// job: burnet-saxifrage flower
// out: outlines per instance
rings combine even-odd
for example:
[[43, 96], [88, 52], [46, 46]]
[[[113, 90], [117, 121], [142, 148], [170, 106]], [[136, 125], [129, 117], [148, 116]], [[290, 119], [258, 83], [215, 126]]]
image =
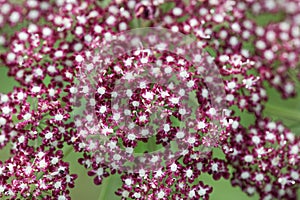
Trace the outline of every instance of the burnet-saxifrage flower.
[[[0, 162], [0, 196], [4, 199], [70, 199], [69, 189], [75, 187], [77, 175], [70, 172], [69, 163], [62, 160], [68, 155], [61, 150], [68, 144], [70, 151], [82, 153], [79, 163], [89, 170], [88, 175], [93, 176], [95, 184], [101, 184], [103, 179], [113, 174], [119, 174], [123, 184], [115, 192], [123, 199], [208, 199], [213, 189], [198, 177], [207, 172], [217, 181], [221, 178], [230, 179], [233, 186], [237, 186], [250, 196], [258, 192], [260, 199], [297, 199], [296, 193], [300, 180], [299, 137], [280, 121], [273, 121], [271, 117], [264, 114], [265, 104], [268, 100], [266, 84], [276, 88], [284, 98], [294, 98], [299, 77], [300, 23], [299, 4], [297, 0], [275, 1], [219, 1], [211, 0], [166, 2], [162, 0], [150, 1], [116, 0], [105, 5], [98, 1], [40, 1], [28, 0], [18, 4], [6, 0], [0, 2], [0, 28], [1, 61], [9, 70], [9, 74], [19, 83], [10, 93], [0, 95], [0, 125], [1, 129], [0, 148], [9, 147], [11, 155], [9, 159]], [[193, 45], [182, 49], [167, 45], [162, 38], [145, 37], [149, 44], [166, 46], [164, 51], [158, 48], [147, 52], [143, 45], [140, 50], [126, 49], [131, 36], [114, 46], [112, 57], [103, 58], [94, 52], [104, 42], [134, 28], [159, 26], [175, 34], [193, 35], [196, 39]], [[217, 68], [222, 80], [221, 102], [226, 106], [222, 111], [211, 102], [211, 88], [204, 83], [209, 81], [207, 68], [194, 63], [206, 63], [210, 57]], [[154, 154], [145, 154], [145, 160], [136, 161], [135, 150], [143, 143], [145, 152], [151, 150], [148, 145], [168, 148], [171, 141], [178, 141], [178, 148], [183, 150], [173, 154], [171, 150]], [[241, 118], [234, 108], [255, 115], [255, 122], [248, 127], [241, 123]], [[79, 76], [83, 67], [89, 69], [86, 63], [90, 63], [92, 71], [101, 59], [105, 61], [105, 69]], [[254, 18], [266, 12], [276, 15], [268, 24]], [[226, 159], [215, 158], [211, 147], [221, 148]], [[181, 84], [168, 85], [161, 77], [171, 81], [174, 74]], [[194, 94], [192, 105], [185, 98], [188, 91]], [[190, 59], [184, 55], [192, 49], [194, 54]], [[73, 108], [83, 106], [87, 108], [77, 113]], [[149, 170], [143, 163], [149, 163], [153, 170]], [[6, 32], [11, 26], [14, 32]], [[85, 104], [77, 98], [86, 99]], [[125, 103], [118, 99], [129, 99]], [[220, 111], [223, 117], [216, 117]], [[149, 80], [159, 80], [156, 84]], [[135, 164], [135, 168], [126, 164]], [[228, 167], [234, 169], [230, 173]], [[141, 73], [140, 77], [133, 76]]]

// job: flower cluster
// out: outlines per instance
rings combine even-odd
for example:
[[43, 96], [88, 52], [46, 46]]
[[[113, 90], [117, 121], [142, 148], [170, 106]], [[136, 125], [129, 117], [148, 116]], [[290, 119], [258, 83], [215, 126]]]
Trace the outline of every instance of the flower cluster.
[[[200, 174], [209, 173], [216, 181], [221, 178], [230, 179], [233, 186], [238, 186], [249, 195], [258, 193], [261, 200], [276, 199], [297, 199], [296, 193], [300, 182], [300, 137], [291, 132], [283, 123], [274, 121], [263, 112], [267, 99], [266, 84], [276, 88], [283, 98], [295, 97], [297, 83], [300, 79], [299, 63], [300, 43], [300, 3], [296, 0], [258, 0], [207, 0], [175, 1], [153, 0], [149, 1], [119, 0], [107, 2], [92, 0], [60, 0], [50, 1], [26, 0], [19, 4], [6, 0], [1, 0], [0, 5], [0, 59], [9, 70], [9, 74], [19, 83], [9, 94], [0, 94], [0, 148], [9, 148], [11, 155], [9, 159], [0, 163], [0, 198], [17, 199], [71, 199], [69, 189], [74, 187], [77, 175], [70, 172], [69, 163], [63, 160], [71, 150], [82, 154], [79, 163], [88, 169], [88, 175], [93, 176], [95, 185], [101, 184], [103, 179], [113, 174], [119, 174], [123, 184], [115, 192], [123, 199], [208, 199], [214, 188], [201, 181]], [[157, 27], [168, 31], [167, 37], [149, 32], [138, 36], [152, 46], [143, 43], [131, 45], [137, 35], [126, 34], [133, 28]], [[255, 122], [248, 127], [242, 124], [237, 110], [255, 115]], [[215, 157], [212, 148], [221, 148], [226, 158], [220, 159]], [[193, 42], [180, 45], [184, 39], [181, 34], [194, 36]], [[71, 149], [64, 153], [65, 146]], [[233, 169], [230, 174], [229, 167]]]

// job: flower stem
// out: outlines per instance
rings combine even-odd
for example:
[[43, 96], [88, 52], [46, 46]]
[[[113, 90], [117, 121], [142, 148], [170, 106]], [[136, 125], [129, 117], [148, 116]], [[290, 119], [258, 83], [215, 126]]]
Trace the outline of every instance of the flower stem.
[[100, 194], [98, 198], [98, 200], [104, 200], [106, 197], [106, 192], [109, 185], [110, 179], [110, 177], [109, 177], [105, 179], [104, 179], [101, 186], [102, 186], [101, 189]]

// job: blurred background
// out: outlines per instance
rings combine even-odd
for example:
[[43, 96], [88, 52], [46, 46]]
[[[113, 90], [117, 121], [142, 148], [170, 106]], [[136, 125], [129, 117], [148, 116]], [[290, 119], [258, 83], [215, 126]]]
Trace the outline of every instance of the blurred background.
[[[78, 163], [79, 154], [72, 152], [63, 160], [70, 162], [71, 169], [71, 173], [75, 173], [78, 174], [78, 178], [75, 182], [75, 188], [71, 190], [71, 195], [72, 199], [77, 200], [87, 199], [92, 200], [116, 200], [121, 198], [115, 195], [114, 192], [121, 184], [119, 175], [114, 175], [104, 179], [101, 186], [94, 185], [93, 181], [93, 177], [89, 177], [86, 170], [80, 165]], [[299, 95], [294, 98], [286, 100], [282, 99], [280, 94], [274, 89], [266, 85], [269, 100], [265, 107], [265, 116], [268, 116], [277, 121], [281, 121], [297, 135], [300, 135], [300, 99]], [[222, 179], [218, 181], [214, 181], [209, 175], [202, 175], [201, 180], [207, 184], [213, 186], [213, 192], [211, 196], [211, 200], [246, 200], [251, 199], [255, 200], [259, 199], [258, 194], [250, 197], [243, 193], [240, 188], [231, 186], [230, 181]], [[18, 86], [18, 84], [13, 78], [7, 76], [8, 69], [0, 62], [0, 93], [7, 93], [11, 91], [14, 86]], [[247, 113], [237, 111], [237, 114], [241, 117], [243, 126], [247, 126], [254, 122], [254, 116]], [[276, 16], [266, 14], [262, 16], [257, 17], [257, 22], [261, 24], [268, 24], [268, 22], [280, 19], [280, 15]], [[9, 156], [8, 148], [5, 148], [0, 151], [0, 160], [5, 161]], [[220, 149], [214, 149], [214, 156], [222, 159], [224, 156]], [[9, 34], [13, 33], [14, 29], [2, 29], [0, 32], [4, 32]], [[300, 84], [298, 83], [298, 89], [297, 93], [300, 94]], [[0, 52], [5, 50], [0, 46]], [[298, 190], [298, 196], [300, 196], [300, 190]]]

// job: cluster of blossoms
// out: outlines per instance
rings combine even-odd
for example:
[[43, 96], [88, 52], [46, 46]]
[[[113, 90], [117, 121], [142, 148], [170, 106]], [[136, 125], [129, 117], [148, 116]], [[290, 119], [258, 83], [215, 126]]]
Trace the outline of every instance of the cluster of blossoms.
[[[0, 162], [0, 198], [17, 199], [70, 199], [69, 188], [74, 187], [77, 175], [70, 173], [69, 164], [63, 160], [68, 153], [61, 150], [66, 146], [82, 155], [78, 162], [88, 169], [88, 175], [93, 176], [95, 184], [101, 184], [103, 179], [113, 174], [120, 174], [122, 184], [115, 193], [123, 199], [208, 199], [213, 188], [201, 181], [200, 175], [207, 172], [216, 180], [222, 178], [231, 179], [232, 185], [238, 186], [249, 195], [258, 193], [261, 200], [280, 199], [297, 199], [296, 192], [300, 183], [300, 138], [280, 122], [274, 121], [264, 114], [264, 106], [267, 101], [266, 83], [272, 86], [285, 98], [291, 98], [296, 95], [296, 87], [300, 77], [299, 65], [300, 37], [300, 3], [296, 0], [241, 1], [227, 0], [200, 0], [166, 2], [162, 0], [145, 1], [117, 0], [105, 3], [94, 0], [61, 0], [49, 1], [26, 0], [19, 4], [4, 0], [0, 1], [0, 60], [9, 70], [9, 74], [19, 83], [9, 94], [0, 94], [0, 148], [9, 148], [11, 156], [8, 160]], [[138, 36], [151, 45], [143, 43], [130, 46], [136, 35], [127, 35], [128, 30], [145, 27], [160, 27], [168, 37], [149, 33]], [[255, 116], [255, 123], [249, 126], [243, 126], [236, 110], [247, 112]], [[194, 36], [193, 44], [180, 45], [181, 34]], [[222, 148], [225, 159], [215, 158], [212, 148]], [[155, 153], [153, 147], [164, 150]], [[268, 21], [266, 12], [273, 17]], [[13, 28], [13, 33], [4, 30]], [[170, 145], [174, 140], [177, 147]], [[138, 152], [142, 145], [144, 151]], [[191, 56], [185, 56], [192, 50]], [[231, 175], [229, 167], [233, 169]]]

